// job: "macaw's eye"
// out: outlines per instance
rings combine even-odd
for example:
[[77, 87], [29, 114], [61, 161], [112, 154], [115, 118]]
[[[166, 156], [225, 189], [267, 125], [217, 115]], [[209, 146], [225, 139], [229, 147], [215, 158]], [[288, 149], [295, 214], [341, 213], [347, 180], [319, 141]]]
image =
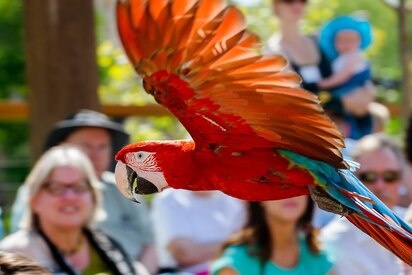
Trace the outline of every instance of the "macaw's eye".
[[141, 163], [145, 161], [152, 155], [154, 154], [150, 152], [141, 151], [137, 151], [139, 152], [135, 152], [132, 156], [133, 156], [133, 160], [139, 163]]
[[135, 160], [139, 162], [143, 162], [149, 155], [149, 153], [148, 152], [140, 151], [138, 153], [137, 151], [134, 155]]

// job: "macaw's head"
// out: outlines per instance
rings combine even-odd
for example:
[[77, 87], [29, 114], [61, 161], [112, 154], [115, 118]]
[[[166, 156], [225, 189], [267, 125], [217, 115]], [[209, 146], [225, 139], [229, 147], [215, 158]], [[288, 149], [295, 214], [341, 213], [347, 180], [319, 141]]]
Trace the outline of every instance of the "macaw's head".
[[115, 157], [118, 162], [115, 171], [116, 183], [121, 193], [130, 200], [137, 201], [136, 195], [144, 195], [159, 192], [169, 187], [169, 185], [164, 174], [171, 170], [175, 165], [179, 155], [184, 151], [187, 146], [185, 141], [150, 141], [148, 142], [140, 142], [129, 145], [120, 150]]
[[129, 199], [136, 201], [136, 194], [143, 194], [141, 195], [156, 193], [168, 187], [168, 185], [164, 177], [162, 169], [159, 166], [159, 158], [161, 158], [161, 153], [157, 151], [159, 149], [156, 143], [139, 142], [125, 147], [117, 153], [115, 157], [118, 162], [117, 163], [115, 171], [116, 183], [121, 193]]

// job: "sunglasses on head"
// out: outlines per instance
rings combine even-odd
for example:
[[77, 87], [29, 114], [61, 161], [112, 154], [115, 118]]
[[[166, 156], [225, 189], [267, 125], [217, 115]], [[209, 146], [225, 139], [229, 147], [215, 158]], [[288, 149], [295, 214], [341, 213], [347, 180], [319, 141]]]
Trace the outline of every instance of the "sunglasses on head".
[[366, 171], [365, 172], [361, 172], [358, 176], [359, 180], [365, 183], [372, 184], [376, 182], [378, 178], [382, 178], [384, 182], [389, 184], [398, 182], [399, 181], [401, 176], [400, 171], [385, 171], [382, 173], [378, 173], [371, 171]]

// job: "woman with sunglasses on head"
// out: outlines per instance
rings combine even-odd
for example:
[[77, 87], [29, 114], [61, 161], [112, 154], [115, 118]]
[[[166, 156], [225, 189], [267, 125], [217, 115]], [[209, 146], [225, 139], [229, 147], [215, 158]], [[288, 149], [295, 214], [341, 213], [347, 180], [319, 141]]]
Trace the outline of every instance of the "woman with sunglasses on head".
[[326, 57], [318, 46], [317, 38], [313, 36], [302, 33], [300, 24], [306, 14], [307, 6], [307, 0], [273, 0], [272, 3], [274, 12], [279, 24], [279, 31], [272, 36], [268, 41], [267, 48], [269, 52], [284, 54], [287, 58], [292, 69], [302, 76], [302, 87], [314, 93], [318, 93], [318, 89], [316, 83], [323, 78], [331, 75], [331, 67]]
[[[325, 245], [326, 250], [330, 253], [334, 262], [334, 270], [335, 274], [349, 274], [353, 275], [362, 274], [386, 275], [387, 274], [402, 274], [403, 268], [402, 263], [390, 252], [381, 246], [367, 235], [355, 227], [345, 218], [337, 217], [321, 230], [321, 238]], [[392, 210], [400, 217], [404, 217], [406, 210], [398, 205], [400, 196], [399, 191], [402, 186], [405, 166], [405, 159], [399, 147], [387, 136], [383, 134], [373, 134], [363, 137], [359, 141], [353, 150], [352, 155], [353, 159], [360, 164], [360, 167], [355, 173], [365, 186], [369, 189]]]
[[320, 248], [316, 240], [317, 235], [311, 223], [314, 206], [313, 202], [307, 195], [280, 200], [248, 203], [249, 213], [248, 221], [242, 231], [230, 239], [224, 246], [222, 254], [212, 266], [214, 275], [233, 275], [238, 274], [243, 275], [297, 275], [301, 274], [314, 275], [320, 275], [327, 274], [332, 265], [325, 254]]
[[[25, 183], [29, 193], [27, 204], [28, 212], [22, 224], [23, 229], [7, 237], [0, 242], [0, 250], [21, 254], [47, 268], [54, 274], [137, 274], [137, 264], [131, 263], [120, 247], [110, 238], [98, 230], [93, 228], [92, 224], [98, 217], [100, 213], [99, 199], [100, 195], [100, 187], [91, 163], [85, 154], [77, 147], [65, 145], [53, 147], [40, 158], [28, 176]], [[143, 269], [139, 274], [146, 274]]]
[[[274, 13], [279, 23], [279, 31], [270, 38], [267, 45], [267, 51], [271, 53], [281, 53], [285, 55], [289, 62], [291, 69], [297, 72], [302, 78], [302, 87], [318, 95], [324, 104], [324, 107], [332, 117], [341, 120], [344, 115], [348, 113], [358, 117], [362, 117], [369, 113], [370, 104], [374, 99], [375, 90], [373, 86], [369, 84], [359, 88], [349, 94], [342, 96], [333, 96], [331, 92], [317, 86], [322, 79], [330, 77], [332, 73], [331, 65], [331, 61], [319, 46], [318, 37], [314, 35], [303, 34], [301, 27], [301, 23], [306, 14], [309, 0], [272, 0]], [[344, 126], [347, 135], [351, 136], [350, 127]]]

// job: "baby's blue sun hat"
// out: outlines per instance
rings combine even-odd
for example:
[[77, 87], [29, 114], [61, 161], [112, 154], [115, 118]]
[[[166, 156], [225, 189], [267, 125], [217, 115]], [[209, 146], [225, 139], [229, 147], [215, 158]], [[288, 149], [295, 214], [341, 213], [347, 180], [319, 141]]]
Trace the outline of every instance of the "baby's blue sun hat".
[[350, 16], [341, 16], [332, 20], [325, 24], [321, 31], [319, 40], [320, 46], [329, 59], [331, 60], [335, 59], [338, 55], [335, 46], [335, 37], [338, 32], [345, 30], [352, 30], [358, 32], [362, 41], [360, 46], [362, 50], [366, 49], [371, 45], [372, 39], [372, 35], [371, 26], [369, 22], [363, 19]]

